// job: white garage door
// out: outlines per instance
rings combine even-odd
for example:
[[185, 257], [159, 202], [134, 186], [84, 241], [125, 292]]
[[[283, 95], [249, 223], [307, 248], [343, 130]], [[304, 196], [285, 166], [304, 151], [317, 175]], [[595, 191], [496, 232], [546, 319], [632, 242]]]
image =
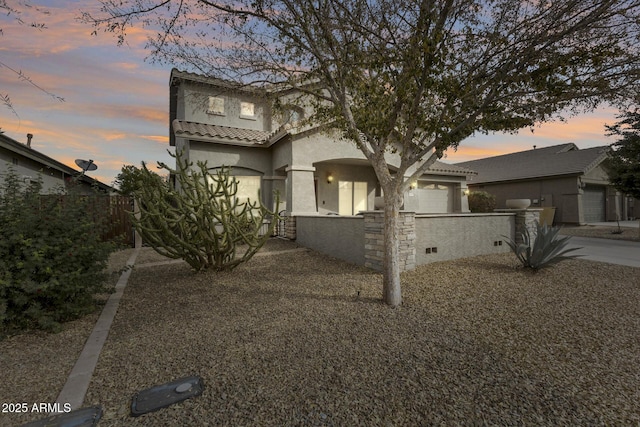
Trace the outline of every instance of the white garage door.
[[584, 218], [585, 222], [600, 222], [605, 221], [606, 191], [606, 187], [602, 186], [591, 186], [587, 185], [584, 190], [582, 200], [583, 204]]
[[413, 210], [417, 213], [444, 213], [453, 212], [453, 205], [452, 188], [444, 185], [439, 185], [438, 189], [419, 189], [413, 190], [405, 194], [405, 210]]

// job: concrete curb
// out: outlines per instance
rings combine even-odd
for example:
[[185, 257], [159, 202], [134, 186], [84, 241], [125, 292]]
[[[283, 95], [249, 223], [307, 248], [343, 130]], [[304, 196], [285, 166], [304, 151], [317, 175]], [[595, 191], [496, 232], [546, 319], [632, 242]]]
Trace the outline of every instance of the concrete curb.
[[[56, 401], [60, 407], [67, 403], [71, 405], [71, 409], [74, 410], [81, 408], [101, 351], [109, 332], [112, 323], [118, 308], [119, 303], [132, 270], [130, 267], [127, 271], [123, 272], [118, 281], [115, 288], [115, 292], [108, 299], [96, 324], [70, 374], [65, 384]], [[127, 262], [127, 266], [133, 267], [140, 248], [136, 248], [130, 257]]]

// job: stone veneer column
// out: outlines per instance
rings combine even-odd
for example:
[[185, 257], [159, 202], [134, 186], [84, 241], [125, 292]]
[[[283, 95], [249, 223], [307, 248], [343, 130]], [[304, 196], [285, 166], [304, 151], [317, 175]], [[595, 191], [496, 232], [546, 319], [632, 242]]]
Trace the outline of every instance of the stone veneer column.
[[536, 222], [539, 222], [540, 214], [543, 209], [537, 208], [531, 208], [527, 209], [496, 209], [495, 212], [511, 213], [515, 213], [515, 242], [518, 244], [523, 242], [521, 234], [525, 229], [528, 230], [531, 238], [531, 244], [535, 241], [537, 234]]
[[[384, 211], [363, 211], [364, 221], [365, 266], [379, 271], [383, 270], [384, 250]], [[415, 212], [399, 212], [399, 261], [400, 271], [405, 271], [414, 269], [416, 265], [416, 256], [415, 241], [416, 237], [415, 228]]]
[[291, 240], [295, 240], [296, 238], [296, 217], [294, 216], [288, 216], [286, 219], [285, 223], [285, 227], [284, 234], [285, 232], [285, 237]]

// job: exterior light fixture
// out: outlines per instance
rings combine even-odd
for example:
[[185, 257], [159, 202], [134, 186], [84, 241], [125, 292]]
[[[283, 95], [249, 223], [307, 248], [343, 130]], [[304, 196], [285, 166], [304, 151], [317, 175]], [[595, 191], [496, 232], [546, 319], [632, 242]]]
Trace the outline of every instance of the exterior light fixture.
[[334, 179], [331, 173], [330, 172], [327, 176], [327, 183], [330, 184], [332, 183]]
[[417, 181], [413, 181], [412, 183], [411, 181], [410, 188], [412, 189], [416, 189], [418, 185]]
[[470, 190], [468, 188], [464, 188], [463, 190], [462, 188], [462, 192], [464, 196], [468, 196], [470, 194]]

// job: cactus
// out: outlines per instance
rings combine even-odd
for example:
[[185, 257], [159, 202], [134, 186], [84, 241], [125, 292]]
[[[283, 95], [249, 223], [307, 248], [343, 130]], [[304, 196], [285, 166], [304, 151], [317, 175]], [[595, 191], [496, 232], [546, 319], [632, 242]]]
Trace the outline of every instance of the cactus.
[[[278, 218], [277, 213], [269, 210], [259, 201], [242, 201], [235, 197], [239, 183], [230, 174], [230, 168], [224, 167], [213, 174], [208, 170], [206, 162], [197, 162], [197, 167], [192, 168], [193, 163], [185, 160], [179, 155], [171, 155], [176, 158], [176, 170], [159, 161], [158, 165], [175, 177], [175, 186], [148, 170], [144, 162], [137, 178], [139, 182], [133, 195], [137, 203], [137, 211], [132, 215], [134, 226], [147, 244], [160, 254], [175, 259], [183, 259], [196, 271], [211, 269], [218, 271], [232, 269], [251, 258], [263, 245], [272, 234]], [[265, 234], [259, 235], [264, 219], [270, 219], [270, 226]], [[275, 205], [278, 206], [279, 196], [275, 192]]]

